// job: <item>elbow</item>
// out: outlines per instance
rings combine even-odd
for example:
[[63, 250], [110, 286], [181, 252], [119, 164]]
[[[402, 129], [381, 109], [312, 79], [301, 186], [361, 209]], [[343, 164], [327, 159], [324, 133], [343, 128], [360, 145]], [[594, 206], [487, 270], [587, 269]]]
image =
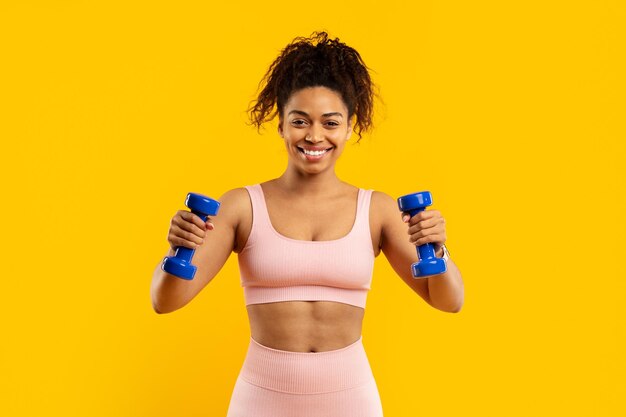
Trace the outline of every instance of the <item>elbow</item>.
[[453, 309], [448, 312], [452, 313], [459, 313], [462, 309], [462, 304]]
[[449, 305], [442, 306], [444, 305], [434, 305], [432, 306], [441, 311], [449, 313], [458, 313], [461, 311], [463, 304], [462, 300], [460, 303]]
[[152, 307], [155, 313], [158, 314], [167, 314], [175, 311], [183, 307], [185, 305], [162, 305], [164, 304], [159, 305], [153, 301], [152, 306]]
[[152, 305], [153, 311], [157, 314], [164, 314], [164, 312], [160, 310], [156, 303], [153, 300]]
[[443, 312], [452, 313], [457, 313], [461, 311], [463, 304], [463, 299], [462, 299], [455, 303], [435, 303], [429, 296], [427, 301], [430, 306], [434, 308]]
[[460, 305], [459, 307], [449, 308], [438, 308], [440, 311], [448, 313], [458, 313], [461, 311], [462, 307]]
[[168, 308], [162, 303], [158, 303], [153, 297], [152, 302], [152, 307], [153, 311], [157, 314], [166, 314], [174, 310]]
[[464, 302], [464, 291], [462, 290], [460, 294], [457, 297], [456, 301], [447, 306], [447, 307], [444, 311], [451, 313], [459, 313], [461, 310], [463, 306]]
[[453, 308], [448, 311], [451, 313], [459, 313], [462, 309], [464, 302], [464, 301], [462, 298]]
[[168, 314], [178, 309], [176, 308], [165, 308], [162, 306], [158, 306], [154, 303], [153, 302], [152, 307], [155, 313], [160, 315], [163, 314]]
[[446, 310], [451, 313], [459, 313], [461, 310], [463, 306], [464, 302], [464, 295], [460, 294], [462, 295], [456, 300], [456, 302], [449, 306], [450, 307]]

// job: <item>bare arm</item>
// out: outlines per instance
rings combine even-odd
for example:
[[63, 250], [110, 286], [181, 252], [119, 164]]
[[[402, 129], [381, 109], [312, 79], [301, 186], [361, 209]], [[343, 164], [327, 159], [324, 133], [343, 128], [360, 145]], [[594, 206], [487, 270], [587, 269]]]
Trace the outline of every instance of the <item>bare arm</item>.
[[[188, 304], [219, 272], [236, 246], [236, 234], [237, 228], [246, 209], [249, 205], [249, 199], [246, 189], [239, 188], [227, 192], [219, 200], [221, 204], [218, 215], [210, 218], [214, 226], [213, 230], [205, 230], [204, 242], [196, 247], [192, 262], [197, 268], [194, 278], [190, 280], [185, 280], [167, 273], [161, 269], [161, 260], [154, 270], [151, 287], [151, 293], [153, 308], [157, 313], [168, 313], [176, 310]], [[171, 247], [166, 256], [173, 256], [175, 252]]]
[[[447, 269], [446, 273], [426, 278], [413, 278], [411, 270], [411, 265], [419, 260], [415, 245], [409, 241], [409, 225], [403, 222], [395, 199], [385, 193], [375, 192], [372, 197], [373, 205], [381, 217], [381, 248], [394, 270], [406, 284], [425, 300], [429, 305], [442, 311], [451, 312], [459, 312], [463, 301], [463, 284], [459, 270], [451, 260], [447, 261]], [[443, 257], [443, 248], [435, 254], [439, 257]]]

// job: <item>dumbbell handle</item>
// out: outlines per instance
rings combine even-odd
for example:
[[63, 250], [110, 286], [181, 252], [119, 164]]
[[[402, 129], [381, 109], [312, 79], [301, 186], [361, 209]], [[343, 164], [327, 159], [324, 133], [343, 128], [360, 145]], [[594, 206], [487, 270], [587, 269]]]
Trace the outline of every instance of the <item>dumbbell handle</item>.
[[[436, 257], [435, 252], [434, 245], [428, 242], [421, 245], [416, 246], [417, 253], [420, 260], [428, 259]], [[425, 210], [425, 207], [421, 207], [423, 208], [413, 209], [408, 211], [411, 217], [412, 218], [420, 212]]]

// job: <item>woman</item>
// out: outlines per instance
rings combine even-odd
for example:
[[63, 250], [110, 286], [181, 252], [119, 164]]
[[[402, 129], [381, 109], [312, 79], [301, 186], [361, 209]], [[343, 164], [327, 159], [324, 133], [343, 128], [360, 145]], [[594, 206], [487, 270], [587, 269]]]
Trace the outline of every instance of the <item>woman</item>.
[[[230, 400], [228, 417], [335, 416], [382, 416], [382, 408], [378, 390], [362, 342], [361, 331], [366, 298], [371, 282], [374, 259], [382, 250], [401, 279], [434, 308], [450, 312], [459, 312], [463, 301], [463, 285], [459, 271], [449, 259], [446, 273], [423, 279], [415, 279], [411, 274], [411, 264], [417, 261], [415, 245], [433, 243], [438, 257], [444, 257], [445, 221], [437, 210], [425, 210], [412, 218], [399, 212], [395, 200], [387, 194], [358, 188], [339, 179], [335, 172], [335, 165], [355, 129], [359, 135], [372, 127], [373, 85], [366, 67], [357, 51], [322, 32], [315, 32], [311, 38], [297, 38], [283, 50], [267, 71], [264, 86], [250, 112], [252, 122], [258, 127], [278, 114], [278, 132], [286, 146], [288, 162], [284, 173], [276, 179], [226, 192], [220, 199], [221, 207], [218, 215], [204, 222], [189, 211], [180, 210], [172, 219], [168, 237], [171, 248], [168, 256], [173, 256], [178, 245], [196, 249], [193, 261], [197, 268], [195, 279], [188, 281], [169, 275], [157, 267], [153, 278], [152, 293], [154, 308], [159, 313], [171, 312], [187, 304], [214, 278], [232, 252], [237, 252], [251, 330], [249, 348]], [[261, 143], [254, 151], [263, 152]]]

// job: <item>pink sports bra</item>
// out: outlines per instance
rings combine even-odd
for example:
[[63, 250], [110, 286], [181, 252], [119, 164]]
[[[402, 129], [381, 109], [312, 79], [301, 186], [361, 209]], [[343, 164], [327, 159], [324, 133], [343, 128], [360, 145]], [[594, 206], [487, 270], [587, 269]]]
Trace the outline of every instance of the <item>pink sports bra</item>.
[[369, 223], [369, 210], [372, 190], [359, 189], [356, 215], [356, 219], [350, 232], [342, 238], [328, 241], [309, 241], [293, 239], [282, 235], [273, 228], [268, 213], [261, 184], [245, 187], [250, 195], [253, 213], [252, 227], [246, 245], [238, 255], [238, 260], [246, 305], [293, 300], [318, 300], [335, 301], [364, 308], [368, 291], [371, 287], [373, 268], [375, 256], [373, 251]]

